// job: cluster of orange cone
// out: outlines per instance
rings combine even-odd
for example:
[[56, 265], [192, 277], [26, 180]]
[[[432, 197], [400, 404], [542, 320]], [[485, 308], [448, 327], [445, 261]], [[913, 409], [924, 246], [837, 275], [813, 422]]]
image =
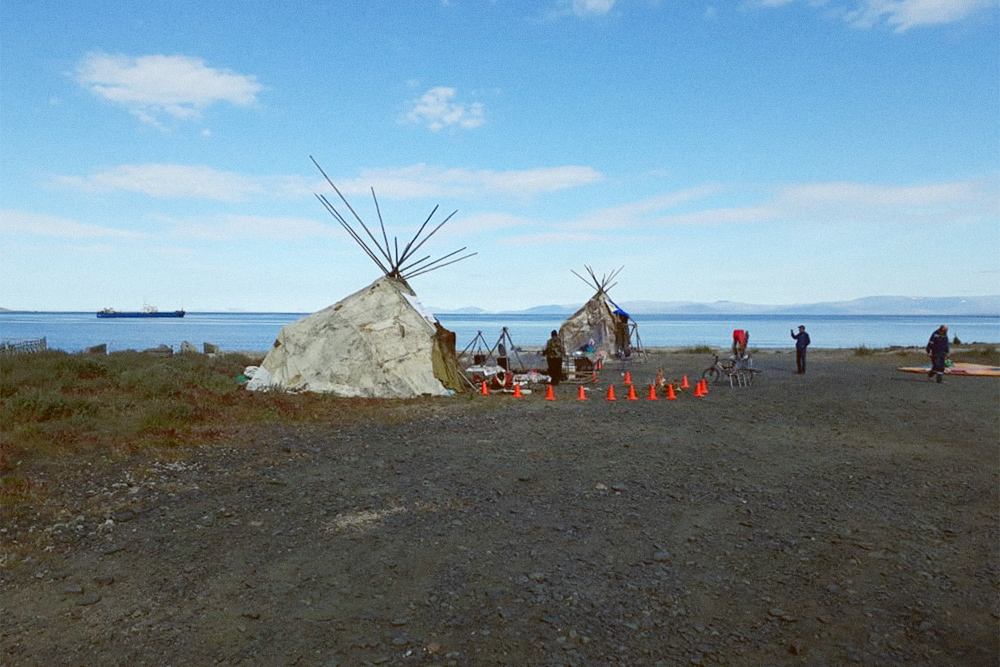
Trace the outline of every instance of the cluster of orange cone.
[[[700, 398], [709, 394], [707, 380], [703, 379], [695, 383], [693, 396]], [[650, 385], [646, 400], [659, 400], [656, 388], [658, 384], [662, 384], [662, 377], [658, 375], [658, 382]], [[638, 400], [638, 395], [628, 373], [625, 373], [629, 388], [626, 400]], [[666, 383], [666, 400], [677, 400], [678, 396], [674, 387], [673, 383]], [[606, 401], [618, 401], [614, 384], [608, 386]], [[583, 385], [578, 385], [577, 401], [584, 401], [589, 400]], [[557, 400], [555, 395], [553, 387], [550, 383], [547, 388], [545, 400], [553, 401]], [[690, 382], [685, 374], [680, 385], [681, 389], [687, 389], [691, 388]], [[518, 386], [515, 385], [515, 396], [519, 396]]]
[[[705, 378], [696, 382], [693, 395], [698, 398], [704, 397], [710, 393]], [[639, 400], [629, 372], [626, 371], [624, 383], [628, 385], [629, 389], [626, 400]], [[658, 373], [656, 383], [650, 385], [647, 400], [659, 400], [655, 386], [663, 384], [662, 373]], [[677, 395], [673, 383], [667, 383], [666, 388], [666, 400], [677, 400]], [[617, 401], [614, 384], [608, 386], [606, 401]], [[554, 391], [553, 385], [549, 384], [544, 399], [551, 401], [557, 400]], [[582, 401], [588, 400], [583, 385], [578, 385], [578, 391], [577, 400]], [[514, 383], [513, 397], [522, 398], [523, 394], [519, 383]], [[687, 375], [683, 375], [680, 387], [687, 390], [691, 387]], [[485, 380], [481, 384], [480, 395], [491, 395]]]

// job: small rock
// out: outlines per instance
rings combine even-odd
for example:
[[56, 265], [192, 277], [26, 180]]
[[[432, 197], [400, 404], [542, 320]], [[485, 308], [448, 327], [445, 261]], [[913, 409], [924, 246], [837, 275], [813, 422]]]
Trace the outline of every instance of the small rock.
[[71, 583], [63, 587], [63, 592], [69, 594], [82, 594], [85, 592], [81, 584], [75, 583]]
[[654, 552], [653, 557], [654, 562], [669, 562], [671, 557], [670, 552], [665, 550], [659, 550]]
[[101, 548], [101, 553], [104, 555], [108, 555], [116, 553], [125, 549], [121, 545], [108, 544]]
[[98, 602], [102, 599], [100, 594], [93, 592], [84, 595], [78, 600], [76, 604], [82, 606], [86, 606], [94, 604]]
[[94, 582], [102, 586], [110, 586], [115, 582], [115, 578], [112, 576], [99, 576], [94, 578]]

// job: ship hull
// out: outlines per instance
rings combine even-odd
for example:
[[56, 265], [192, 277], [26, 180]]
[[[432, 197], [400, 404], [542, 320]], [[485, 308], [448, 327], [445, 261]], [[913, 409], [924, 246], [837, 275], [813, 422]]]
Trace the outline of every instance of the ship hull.
[[101, 312], [96, 313], [98, 318], [181, 318], [185, 316], [185, 311], [180, 310], [169, 312], [113, 312], [111, 313]]

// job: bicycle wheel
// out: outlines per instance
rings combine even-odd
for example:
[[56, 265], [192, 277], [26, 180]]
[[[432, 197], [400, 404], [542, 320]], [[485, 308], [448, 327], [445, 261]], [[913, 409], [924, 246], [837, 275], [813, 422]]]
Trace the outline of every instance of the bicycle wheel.
[[717, 367], [713, 366], [703, 371], [702, 378], [710, 381], [713, 383], [717, 383], [719, 380], [721, 375], [720, 371]]

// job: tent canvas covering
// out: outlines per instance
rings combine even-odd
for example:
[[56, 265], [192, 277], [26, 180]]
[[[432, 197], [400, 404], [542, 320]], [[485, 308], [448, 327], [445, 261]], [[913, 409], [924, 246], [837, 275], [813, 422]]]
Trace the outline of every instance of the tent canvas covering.
[[455, 335], [441, 326], [421, 304], [405, 280], [387, 276], [331, 306], [283, 327], [269, 353], [248, 385], [251, 390], [278, 389], [296, 391], [326, 392], [345, 397], [406, 398], [424, 395], [441, 395], [463, 389], [455, 352]]
[[586, 304], [563, 323], [558, 333], [568, 354], [592, 345], [594, 352], [603, 351], [612, 356], [628, 356], [631, 350], [628, 323], [628, 315], [613, 305], [602, 291], [592, 297]]
[[603, 356], [612, 356], [620, 358], [628, 358], [632, 352], [630, 317], [611, 300], [607, 293], [615, 284], [611, 283], [621, 270], [621, 268], [599, 279], [588, 265], [589, 280], [574, 271], [575, 275], [597, 290], [588, 302], [565, 321], [560, 328], [559, 335], [568, 354], [583, 350]]

